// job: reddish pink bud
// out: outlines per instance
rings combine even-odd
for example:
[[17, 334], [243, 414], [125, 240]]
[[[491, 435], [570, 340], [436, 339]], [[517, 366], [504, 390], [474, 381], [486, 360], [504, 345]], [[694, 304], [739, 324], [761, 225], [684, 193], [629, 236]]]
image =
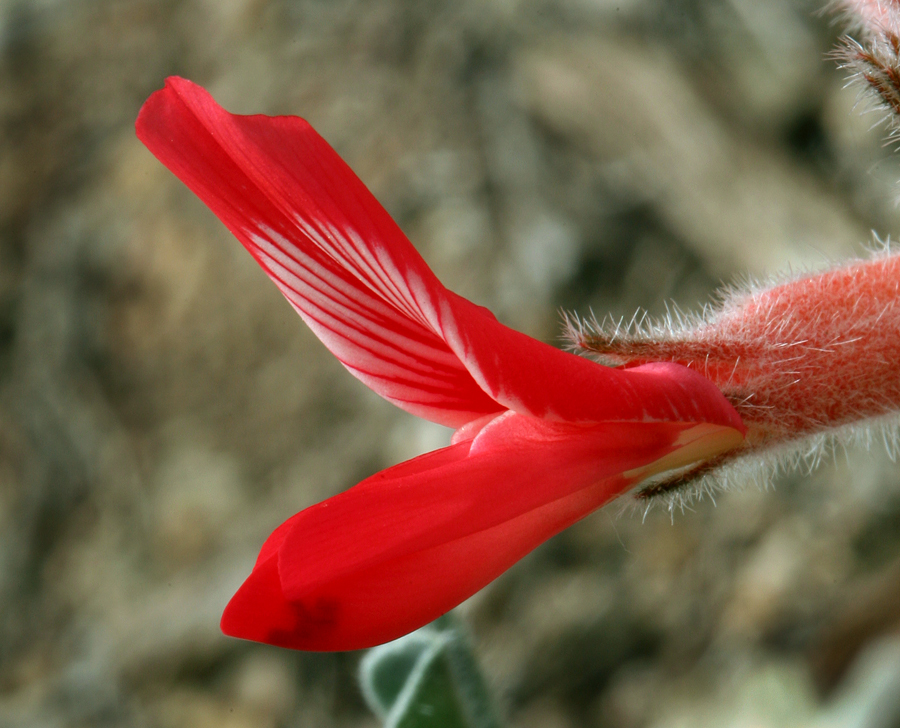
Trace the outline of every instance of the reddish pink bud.
[[843, 37], [835, 56], [840, 63], [874, 92], [881, 105], [888, 113], [887, 119], [891, 135], [896, 136], [900, 127], [900, 2], [896, 0], [841, 0], [833, 4], [837, 9], [842, 10], [846, 20], [858, 38]]
[[844, 12], [849, 23], [864, 32], [872, 34], [890, 32], [897, 33], [900, 29], [900, 2], [896, 0], [838, 0], [833, 3], [834, 7]]
[[748, 430], [744, 446], [702, 466], [706, 471], [740, 455], [790, 443], [900, 411], [900, 256], [883, 254], [874, 258], [726, 299], [720, 309], [705, 319], [674, 330], [670, 325], [650, 324], [644, 331], [624, 333], [589, 327], [575, 332], [576, 345], [597, 355], [606, 363], [628, 367], [659, 361], [676, 362], [697, 371], [715, 383], [741, 415]]

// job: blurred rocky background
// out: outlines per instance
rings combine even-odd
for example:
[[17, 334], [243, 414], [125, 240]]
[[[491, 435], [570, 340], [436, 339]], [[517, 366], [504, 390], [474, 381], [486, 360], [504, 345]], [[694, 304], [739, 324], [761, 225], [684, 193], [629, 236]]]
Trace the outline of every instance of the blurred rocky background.
[[[355, 685], [356, 654], [299, 654], [224, 638], [216, 628], [220, 611], [249, 569], [265, 536], [286, 517], [392, 463], [445, 443], [449, 433], [392, 409], [346, 373], [303, 325], [247, 254], [207, 210], [136, 141], [132, 125], [141, 102], [172, 73], [192, 78], [234, 112], [305, 115], [387, 206], [447, 286], [494, 310], [503, 321], [553, 343], [559, 341], [561, 309], [629, 317], [641, 306], [658, 315], [671, 300], [688, 311], [702, 305], [721, 282], [807, 267], [861, 253], [873, 230], [884, 236], [900, 231], [898, 158], [827, 55], [840, 31], [813, 1], [766, 0], [1, 0], [0, 25], [0, 726], [292, 727], [374, 726]], [[878, 444], [839, 452], [832, 465], [704, 500], [685, 513], [628, 511], [614, 504], [550, 542], [464, 606], [484, 668], [513, 728], [837, 727], [896, 728], [900, 723], [900, 472]]]

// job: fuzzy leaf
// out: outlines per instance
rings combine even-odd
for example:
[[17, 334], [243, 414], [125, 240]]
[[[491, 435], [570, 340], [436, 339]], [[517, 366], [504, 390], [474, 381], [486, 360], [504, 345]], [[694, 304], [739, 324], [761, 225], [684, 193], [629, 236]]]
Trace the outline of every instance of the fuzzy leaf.
[[445, 617], [438, 622], [388, 644], [372, 649], [360, 663], [360, 676], [364, 695], [371, 708], [382, 720], [386, 728], [497, 728], [498, 724], [477, 666], [459, 626]]

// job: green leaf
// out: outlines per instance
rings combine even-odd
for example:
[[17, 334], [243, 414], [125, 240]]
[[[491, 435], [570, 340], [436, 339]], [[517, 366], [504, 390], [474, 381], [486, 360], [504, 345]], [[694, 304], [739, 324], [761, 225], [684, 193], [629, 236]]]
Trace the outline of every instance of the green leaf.
[[382, 720], [386, 728], [500, 728], [491, 701], [460, 624], [452, 617], [445, 617], [432, 624], [396, 641], [372, 649], [363, 659], [360, 666], [360, 676], [364, 696], [372, 709]]

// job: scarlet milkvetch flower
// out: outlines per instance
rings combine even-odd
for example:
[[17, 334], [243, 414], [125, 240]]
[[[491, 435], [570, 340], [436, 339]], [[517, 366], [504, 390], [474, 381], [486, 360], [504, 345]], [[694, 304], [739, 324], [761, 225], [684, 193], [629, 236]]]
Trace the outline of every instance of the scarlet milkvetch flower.
[[596, 363], [555, 349], [503, 326], [487, 311], [445, 289], [363, 184], [306, 122], [294, 117], [235, 116], [222, 110], [202, 88], [174, 77], [144, 105], [137, 122], [137, 133], [151, 151], [206, 202], [263, 267], [305, 321], [351, 373], [388, 400], [414, 414], [457, 429], [450, 446], [393, 467], [287, 520], [265, 542], [253, 571], [226, 609], [221, 625], [227, 634], [294, 648], [322, 650], [365, 647], [395, 638], [432, 620], [472, 594], [544, 540], [637, 484], [643, 497], [675, 491], [736, 461], [787, 449], [900, 411], [900, 256], [885, 253], [821, 273], [729, 295], [705, 317], [622, 329], [571, 322], [573, 345], [600, 360]]
[[545, 540], [648, 477], [705, 462], [743, 443], [745, 429], [738, 414], [714, 383], [681, 364], [652, 362], [629, 368], [610, 368], [552, 347], [505, 327], [489, 312], [444, 288], [385, 210], [325, 141], [299, 117], [235, 116], [220, 108], [205, 90], [184, 79], [172, 78], [144, 104], [136, 123], [137, 134], [150, 151], [204, 201], [255, 258], [307, 324], [353, 375], [386, 399], [410, 413], [456, 429], [449, 446], [382, 471], [346, 491], [288, 519], [265, 541], [252, 572], [225, 609], [221, 626], [230, 635], [297, 649], [334, 650], [362, 648], [390, 640], [428, 623], [476, 592]]

